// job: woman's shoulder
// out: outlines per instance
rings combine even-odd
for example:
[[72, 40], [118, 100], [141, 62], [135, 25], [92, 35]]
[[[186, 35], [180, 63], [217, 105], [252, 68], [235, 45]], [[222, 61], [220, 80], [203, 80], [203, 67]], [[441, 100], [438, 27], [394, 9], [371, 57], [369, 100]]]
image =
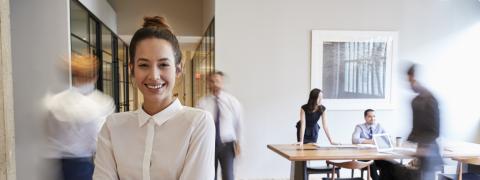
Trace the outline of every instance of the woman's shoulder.
[[320, 112], [324, 112], [326, 109], [326, 107], [324, 105], [320, 104], [319, 106]]
[[181, 118], [184, 120], [186, 120], [190, 121], [192, 125], [199, 125], [201, 126], [207, 124], [214, 124], [213, 121], [213, 117], [210, 112], [200, 109], [191, 107], [187, 107], [185, 106], [182, 111], [183, 111]]
[[304, 111], [308, 109], [308, 105], [306, 104], [305, 104], [301, 106], [301, 109], [305, 110]]
[[183, 112], [191, 115], [200, 115], [205, 114], [208, 112], [202, 109], [198, 108], [197, 108], [186, 106], [183, 107]]
[[211, 113], [202, 109], [190, 107], [184, 106], [183, 111], [183, 116], [187, 116], [190, 118], [188, 119], [197, 120], [202, 120], [206, 118], [212, 118], [213, 120]]
[[133, 120], [136, 120], [137, 118], [137, 112], [135, 111], [129, 111], [127, 112], [122, 112], [114, 113], [108, 116], [105, 123], [110, 126], [116, 126], [124, 124]]

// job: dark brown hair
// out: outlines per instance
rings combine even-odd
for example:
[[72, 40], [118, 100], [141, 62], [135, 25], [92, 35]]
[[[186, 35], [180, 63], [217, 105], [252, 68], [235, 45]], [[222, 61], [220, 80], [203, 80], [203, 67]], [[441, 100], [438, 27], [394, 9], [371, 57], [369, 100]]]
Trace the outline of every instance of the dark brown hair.
[[374, 112], [374, 110], [372, 109], [368, 109], [364, 111], [364, 116], [365, 118], [368, 114], [368, 112]]
[[224, 77], [226, 75], [221, 71], [215, 70], [217, 71], [212, 72], [210, 75], [210, 76], [217, 75]]
[[308, 101], [306, 105], [306, 111], [311, 112], [315, 111], [318, 105], [317, 102], [320, 92], [323, 92], [319, 89], [315, 88], [310, 91], [310, 92]]
[[[145, 39], [154, 38], [162, 39], [168, 41], [171, 45], [173, 49], [175, 58], [175, 65], [180, 65], [181, 63], [182, 55], [177, 38], [173, 33], [170, 26], [166, 22], [166, 18], [158, 16], [152, 17], [144, 17], [144, 23], [142, 27], [136, 31], [131, 40], [129, 48], [130, 60], [130, 65], [134, 65], [135, 61], [135, 56], [136, 50], [138, 43]], [[134, 66], [132, 66], [131, 72], [132, 76], [134, 72]], [[177, 68], [177, 73], [179, 70]]]
[[407, 75], [411, 76], [415, 76], [415, 74], [416, 64], [411, 64], [407, 70]]

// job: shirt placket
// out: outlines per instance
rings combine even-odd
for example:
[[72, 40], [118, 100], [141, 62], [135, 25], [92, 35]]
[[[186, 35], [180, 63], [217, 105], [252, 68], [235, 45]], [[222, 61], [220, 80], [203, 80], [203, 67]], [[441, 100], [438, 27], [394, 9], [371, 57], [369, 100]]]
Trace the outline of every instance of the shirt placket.
[[145, 142], [145, 150], [144, 154], [142, 170], [143, 176], [143, 180], [150, 180], [151, 157], [153, 148], [154, 133], [155, 123], [154, 119], [151, 118], [147, 121], [149, 121], [147, 125], [147, 132]]

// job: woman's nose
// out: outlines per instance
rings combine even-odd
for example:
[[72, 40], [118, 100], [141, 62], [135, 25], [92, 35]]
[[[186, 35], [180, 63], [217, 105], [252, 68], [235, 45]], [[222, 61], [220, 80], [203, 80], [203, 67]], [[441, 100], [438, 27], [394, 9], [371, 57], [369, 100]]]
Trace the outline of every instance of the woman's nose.
[[149, 78], [153, 80], [157, 80], [160, 79], [160, 71], [159, 69], [154, 67], [153, 69], [152, 67], [149, 73]]

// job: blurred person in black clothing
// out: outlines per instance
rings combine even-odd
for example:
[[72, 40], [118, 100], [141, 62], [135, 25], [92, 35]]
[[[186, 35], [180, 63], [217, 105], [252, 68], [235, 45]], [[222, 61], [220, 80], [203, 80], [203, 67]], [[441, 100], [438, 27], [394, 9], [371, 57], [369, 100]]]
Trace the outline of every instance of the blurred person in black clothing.
[[440, 134], [440, 116], [438, 102], [431, 92], [419, 83], [416, 78], [416, 65], [414, 64], [408, 68], [407, 74], [411, 89], [418, 95], [411, 101], [412, 115], [412, 129], [408, 138], [408, 141], [414, 142], [418, 144], [417, 149], [417, 154], [419, 161], [419, 168], [422, 180], [428, 180], [435, 179], [435, 170], [443, 164], [440, 154], [438, 145], [436, 141]]

